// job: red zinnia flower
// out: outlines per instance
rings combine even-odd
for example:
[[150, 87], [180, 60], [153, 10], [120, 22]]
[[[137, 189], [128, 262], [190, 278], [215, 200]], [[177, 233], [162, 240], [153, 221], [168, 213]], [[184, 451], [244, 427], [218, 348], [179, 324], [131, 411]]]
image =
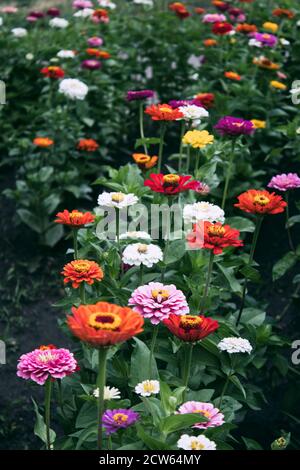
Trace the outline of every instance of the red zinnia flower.
[[51, 139], [47, 137], [37, 137], [33, 140], [33, 144], [39, 147], [46, 148], [52, 146], [54, 143], [55, 142]]
[[96, 262], [87, 260], [75, 260], [65, 265], [61, 274], [65, 277], [64, 282], [66, 284], [72, 282], [72, 288], [78, 288], [83, 281], [90, 285], [94, 284], [95, 280], [100, 281], [104, 278], [104, 274], [100, 266]]
[[180, 2], [175, 2], [169, 5], [169, 9], [175, 12], [175, 13], [179, 18], [184, 19], [190, 16], [190, 14], [186, 8], [185, 5]]
[[123, 307], [105, 302], [99, 302], [93, 305], [81, 305], [77, 308], [72, 309], [73, 316], [67, 316], [68, 325], [73, 334], [81, 340], [95, 347], [105, 347], [123, 342], [142, 332], [143, 331], [144, 319], [140, 314], [127, 307]]
[[170, 105], [166, 104], [158, 104], [156, 105], [151, 105], [146, 108], [145, 113], [151, 116], [152, 120], [159, 121], [171, 121], [183, 118], [184, 114], [177, 109], [173, 109]]
[[287, 204], [282, 198], [281, 196], [269, 192], [265, 190], [258, 190], [252, 189], [245, 192], [238, 196], [238, 203], [234, 205], [247, 213], [262, 214], [275, 214], [283, 212]]
[[195, 13], [196, 13], [200, 15], [204, 14], [206, 10], [205, 9], [200, 7], [197, 7], [194, 9]]
[[63, 69], [57, 66], [47, 66], [49, 67], [45, 67], [40, 70], [41, 74], [48, 78], [57, 79], [63, 78], [65, 75]]
[[238, 74], [235, 72], [231, 71], [228, 71], [224, 72], [225, 79], [226, 78], [227, 78], [234, 81], [241, 81], [242, 77]]
[[195, 224], [192, 232], [187, 235], [187, 240], [190, 247], [194, 249], [199, 248], [203, 248], [207, 249], [212, 250], [214, 254], [221, 254], [224, 248], [231, 247], [229, 246], [238, 247], [243, 246], [243, 241], [238, 238], [241, 233], [237, 230], [232, 228], [228, 225], [223, 225], [220, 223], [213, 223], [206, 221], [203, 223]]
[[226, 22], [215, 22], [212, 28], [212, 32], [215, 34], [220, 35], [225, 35], [232, 31], [233, 30], [233, 26], [230, 23]]
[[244, 34], [248, 34], [257, 32], [257, 28], [256, 25], [252, 24], [244, 23], [236, 26], [236, 31]]
[[209, 108], [213, 106], [214, 104], [215, 99], [215, 95], [212, 93], [200, 93], [196, 95], [195, 98], [196, 99], [201, 102], [201, 103], [205, 108]]
[[295, 15], [291, 10], [282, 8], [277, 8], [272, 11], [272, 15], [278, 17], [285, 17], [289, 19], [295, 18], [294, 17]]
[[67, 210], [62, 211], [64, 212], [60, 212], [56, 214], [57, 220], [56, 218], [55, 223], [57, 223], [70, 226], [73, 228], [78, 228], [82, 227], [87, 224], [92, 223], [95, 221], [95, 217], [92, 213], [88, 212], [83, 213], [77, 210], [72, 210], [74, 211], [70, 212]]
[[99, 144], [93, 139], [82, 139], [78, 142], [77, 147], [77, 149], [80, 150], [90, 152], [94, 152], [99, 148]]
[[155, 174], [150, 174], [150, 179], [144, 180], [144, 185], [150, 187], [150, 189], [154, 191], [159, 193], [163, 193], [167, 195], [174, 195], [187, 190], [198, 190], [199, 182], [194, 180], [190, 181], [191, 176], [184, 176], [173, 174], [169, 174], [165, 175], [161, 174]]
[[166, 327], [176, 336], [182, 341], [191, 342], [195, 342], [200, 340], [204, 338], [215, 331], [219, 326], [218, 322], [208, 317], [205, 317], [201, 315], [196, 316], [192, 315], [183, 315], [171, 314], [167, 319], [163, 321]]

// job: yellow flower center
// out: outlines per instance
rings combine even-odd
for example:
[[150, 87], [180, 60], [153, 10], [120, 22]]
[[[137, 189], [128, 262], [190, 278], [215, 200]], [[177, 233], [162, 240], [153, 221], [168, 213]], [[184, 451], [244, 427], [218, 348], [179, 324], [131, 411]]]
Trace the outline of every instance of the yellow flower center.
[[174, 174], [168, 174], [163, 177], [163, 182], [168, 185], [178, 185], [179, 181], [180, 181], [180, 177], [178, 175]]
[[122, 321], [120, 317], [116, 314], [112, 313], [107, 313], [97, 312], [89, 316], [89, 326], [90, 326], [96, 329], [114, 331], [118, 329], [121, 324]]
[[141, 155], [136, 156], [135, 159], [137, 163], [146, 163], [150, 161], [151, 159], [151, 157], [146, 155], [141, 154]]
[[203, 450], [205, 446], [203, 445], [205, 444], [200, 443], [196, 440], [191, 442], [191, 450]]
[[144, 254], [147, 253], [148, 249], [148, 246], [145, 244], [139, 244], [138, 251], [140, 254]]
[[42, 353], [37, 357], [39, 357], [39, 361], [43, 363], [46, 363], [50, 361], [55, 359], [57, 356], [57, 355], [52, 353], [51, 350], [46, 350], [46, 351]]
[[171, 108], [165, 107], [161, 107], [159, 108], [161, 112], [170, 113], [174, 112], [173, 111], [173, 109]]
[[194, 413], [198, 413], [209, 419], [211, 418], [211, 413], [209, 411], [201, 409], [196, 409], [198, 410], [194, 410]]
[[180, 318], [180, 327], [187, 330], [196, 328], [200, 326], [203, 320], [199, 317], [198, 316], [186, 315], [182, 315]]
[[80, 273], [84, 273], [89, 271], [90, 267], [90, 263], [86, 261], [78, 261], [74, 263], [73, 266], [76, 272]]
[[149, 381], [147, 381], [147, 382], [143, 384], [143, 386], [144, 392], [148, 392], [150, 393], [155, 391], [155, 385]]
[[159, 297], [162, 297], [164, 299], [168, 299], [170, 295], [168, 290], [160, 289], [162, 290], [152, 290], [152, 292], [151, 293], [153, 298], [156, 299]]
[[263, 38], [268, 40], [270, 37], [270, 35], [268, 34], [263, 34], [262, 38], [263, 36]]
[[216, 226], [214, 225], [208, 228], [208, 234], [212, 236], [217, 236], [221, 237], [224, 236], [225, 232], [225, 231], [224, 227], [220, 226]]
[[70, 215], [70, 220], [73, 221], [75, 219], [82, 218], [83, 214], [80, 212], [75, 210], [71, 212]]
[[115, 202], [119, 203], [123, 201], [125, 199], [125, 195], [123, 193], [119, 192], [120, 193], [114, 193], [111, 197], [112, 201]]
[[113, 419], [117, 424], [121, 424], [127, 421], [128, 420], [128, 416], [125, 414], [121, 413], [117, 413], [113, 415]]
[[270, 201], [271, 200], [267, 197], [263, 195], [258, 195], [254, 197], [254, 204], [257, 204], [262, 206], [266, 206]]

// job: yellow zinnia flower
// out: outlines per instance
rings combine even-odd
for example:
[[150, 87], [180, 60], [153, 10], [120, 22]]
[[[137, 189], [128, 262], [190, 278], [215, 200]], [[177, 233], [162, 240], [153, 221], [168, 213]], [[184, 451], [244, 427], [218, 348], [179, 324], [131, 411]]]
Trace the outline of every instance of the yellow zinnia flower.
[[263, 27], [264, 29], [272, 32], [272, 33], [276, 33], [277, 32], [279, 27], [277, 23], [269, 22], [265, 22], [263, 25]]
[[273, 88], [275, 88], [281, 90], [286, 90], [287, 88], [287, 87], [284, 83], [274, 80], [270, 82], [270, 86]]
[[266, 121], [256, 119], [252, 119], [251, 121], [253, 125], [255, 128], [256, 129], [262, 129], [266, 128]]
[[197, 130], [192, 130], [194, 131], [189, 131], [183, 136], [182, 143], [190, 145], [194, 148], [203, 148], [207, 146], [208, 144], [212, 144], [214, 140], [214, 136], [210, 134], [209, 133], [209, 132], [205, 130], [201, 131]]

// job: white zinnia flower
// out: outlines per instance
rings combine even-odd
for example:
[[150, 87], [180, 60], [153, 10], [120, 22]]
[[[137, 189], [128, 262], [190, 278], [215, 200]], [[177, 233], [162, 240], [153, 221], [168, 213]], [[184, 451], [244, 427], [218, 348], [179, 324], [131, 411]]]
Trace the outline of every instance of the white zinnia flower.
[[26, 59], [26, 60], [30, 61], [34, 59], [34, 55], [31, 53], [27, 53], [25, 57]]
[[136, 244], [131, 244], [126, 247], [123, 253], [122, 259], [123, 263], [132, 266], [137, 266], [144, 265], [150, 268], [155, 264], [163, 260], [163, 253], [161, 249], [157, 246], [153, 244], [148, 245], [139, 243], [134, 243]]
[[73, 50], [60, 50], [57, 54], [58, 57], [61, 58], [65, 59], [70, 58], [74, 58], [76, 54], [75, 53]]
[[98, 196], [98, 205], [101, 207], [116, 207], [114, 208], [122, 209], [135, 204], [138, 202], [138, 198], [133, 193], [125, 194], [121, 192], [115, 192], [107, 193], [109, 192], [104, 192]]
[[131, 232], [127, 232], [120, 235], [120, 239], [140, 239], [151, 240], [151, 237], [147, 232], [143, 231], [129, 231]]
[[284, 46], [288, 46], [290, 45], [290, 41], [288, 41], [288, 40], [284, 38], [280, 38], [279, 40], [282, 45]]
[[135, 389], [135, 393], [142, 396], [143, 397], [147, 397], [153, 395], [158, 394], [160, 390], [160, 386], [159, 381], [155, 380], [146, 380], [136, 385]]
[[49, 22], [50, 27], [55, 28], [61, 29], [65, 29], [69, 24], [69, 21], [63, 18], [55, 17], [56, 18], [52, 18]]
[[223, 209], [216, 205], [203, 201], [192, 204], [188, 204], [184, 206], [183, 212], [183, 216], [185, 223], [195, 223], [199, 221], [207, 221], [213, 223], [217, 222], [224, 223], [225, 219], [225, 214]]
[[87, 85], [81, 81], [77, 79], [65, 79], [60, 82], [59, 88], [59, 92], [63, 94], [67, 97], [74, 100], [84, 100], [89, 90]]
[[133, 3], [138, 4], [149, 6], [153, 6], [153, 0], [133, 0]]
[[203, 435], [195, 436], [190, 436], [186, 434], [185, 434], [180, 437], [180, 438], [177, 443], [177, 447], [181, 449], [188, 450], [216, 450], [216, 443]]
[[254, 38], [251, 38], [248, 43], [249, 46], [254, 46], [260, 48], [262, 48], [262, 43]]
[[246, 353], [250, 354], [253, 348], [248, 340], [240, 337], [226, 337], [228, 338], [224, 338], [218, 343], [217, 348], [218, 346], [219, 350], [228, 352], [229, 354], [236, 353]]
[[0, 26], [4, 25], [3, 24], [3, 19], [4, 18], [0, 17]]
[[17, 27], [19, 28], [13, 28], [11, 31], [11, 32], [15, 37], [19, 38], [27, 36], [28, 33], [26, 29], [21, 27]]
[[74, 17], [84, 18], [88, 18], [88, 17], [92, 16], [95, 10], [90, 8], [83, 8], [85, 9], [81, 9], [74, 13]]
[[201, 120], [201, 119], [209, 116], [209, 115], [208, 111], [204, 108], [196, 105], [188, 105], [184, 106], [179, 106], [179, 111], [183, 113], [184, 117], [182, 118], [186, 121], [192, 121], [197, 120], [199, 124]]
[[[115, 387], [105, 386], [104, 389], [104, 400], [110, 400], [119, 399], [121, 398], [120, 391], [119, 389]], [[93, 392], [94, 397], [98, 398], [99, 396], [99, 388], [96, 388]]]
[[98, 2], [99, 6], [105, 8], [112, 9], [112, 10], [116, 8], [116, 4], [109, 0], [98, 0]]

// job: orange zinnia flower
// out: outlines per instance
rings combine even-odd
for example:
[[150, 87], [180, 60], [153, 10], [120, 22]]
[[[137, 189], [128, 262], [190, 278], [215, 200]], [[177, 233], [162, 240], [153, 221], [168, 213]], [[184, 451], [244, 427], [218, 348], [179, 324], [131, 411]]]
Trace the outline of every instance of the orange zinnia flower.
[[206, 108], [209, 108], [213, 106], [214, 104], [215, 99], [215, 95], [212, 93], [198, 93], [194, 98], [199, 101], [200, 101], [202, 105]]
[[258, 190], [252, 189], [245, 192], [238, 196], [238, 203], [234, 206], [248, 213], [261, 214], [275, 214], [283, 212], [287, 205], [281, 196], [269, 192], [265, 190]]
[[93, 56], [104, 59], [109, 59], [111, 56], [111, 54], [106, 51], [101, 50], [94, 48], [87, 48], [86, 51], [88, 55]]
[[132, 155], [132, 156], [135, 162], [142, 170], [147, 169], [149, 169], [155, 166], [158, 160], [158, 157], [156, 156], [151, 156], [144, 154], [136, 153]]
[[243, 78], [240, 75], [235, 72], [231, 71], [228, 71], [224, 73], [224, 76], [229, 79], [231, 80], [238, 81], [239, 81]]
[[151, 105], [146, 108], [145, 113], [151, 116], [152, 120], [159, 121], [171, 121], [183, 118], [184, 114], [177, 109], [173, 109], [170, 105], [166, 104], [158, 104], [156, 105]]
[[295, 18], [294, 17], [295, 15], [291, 10], [282, 8], [277, 8], [272, 11], [272, 15], [278, 17], [285, 17], [289, 19]]
[[238, 247], [243, 246], [243, 241], [239, 239], [240, 232], [236, 229], [232, 228], [228, 225], [223, 225], [219, 222], [213, 223], [206, 221], [203, 223], [195, 224], [192, 232], [187, 235], [187, 240], [189, 245], [192, 249], [201, 248], [212, 250], [214, 254], [221, 254], [224, 248], [231, 247]]
[[93, 152], [97, 150], [99, 148], [99, 144], [93, 139], [82, 139], [78, 142], [77, 147], [77, 149], [89, 152]]
[[100, 266], [96, 262], [87, 260], [75, 260], [65, 265], [61, 274], [65, 277], [64, 282], [66, 284], [72, 282], [72, 288], [78, 288], [83, 281], [90, 285], [94, 284], [95, 280], [100, 282], [103, 278], [104, 274]]
[[56, 214], [57, 220], [56, 218], [55, 223], [57, 223], [70, 226], [74, 228], [78, 228], [82, 227], [87, 224], [92, 223], [95, 221], [95, 217], [92, 213], [88, 212], [83, 213], [77, 210], [72, 210], [74, 211], [70, 212], [67, 210], [62, 211], [64, 212], [60, 212]]
[[262, 68], [270, 70], [278, 70], [280, 67], [280, 65], [273, 62], [269, 59], [265, 57], [260, 57], [258, 58], [254, 58], [253, 60], [253, 64], [257, 65]]
[[37, 145], [35, 146], [46, 148], [53, 145], [54, 143], [55, 142], [51, 139], [47, 137], [38, 137], [33, 140], [34, 145]]
[[63, 78], [65, 74], [62, 68], [61, 68], [57, 66], [47, 66], [49, 67], [45, 67], [40, 70], [40, 73], [46, 77], [54, 79], [58, 79]]
[[68, 325], [73, 334], [81, 340], [95, 347], [106, 347], [123, 342], [142, 332], [143, 331], [144, 319], [140, 314], [127, 307], [123, 307], [105, 302], [99, 302], [93, 305], [81, 305], [77, 308], [72, 309], [73, 316], [67, 316]]
[[204, 14], [206, 10], [205, 9], [200, 7], [197, 7], [194, 9], [195, 13], [196, 13], [200, 15]]
[[217, 45], [218, 44], [217, 40], [209, 38], [203, 41], [204, 46], [207, 47], [212, 47]]
[[257, 27], [253, 24], [243, 23], [236, 26], [236, 31], [244, 34], [248, 34], [257, 32]]

